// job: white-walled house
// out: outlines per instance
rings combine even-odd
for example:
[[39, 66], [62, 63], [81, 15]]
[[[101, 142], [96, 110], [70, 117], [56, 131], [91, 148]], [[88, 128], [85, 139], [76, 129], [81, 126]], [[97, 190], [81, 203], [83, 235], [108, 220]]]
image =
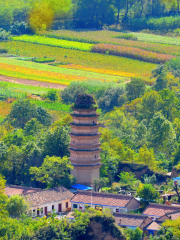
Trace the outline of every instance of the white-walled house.
[[53, 212], [54, 211], [57, 213], [59, 213], [72, 210], [71, 209], [71, 203], [70, 201], [74, 194], [64, 187], [57, 187], [50, 189], [46, 190], [42, 190], [38, 192], [34, 192], [26, 194], [23, 194], [29, 205], [29, 211], [31, 212], [32, 216], [39, 216], [48, 215], [48, 214]]
[[91, 206], [94, 208], [102, 210], [106, 208], [111, 209], [113, 213], [114, 212], [127, 212], [131, 210], [135, 210], [139, 208], [140, 204], [134, 197], [125, 195], [115, 194], [106, 193], [102, 193], [87, 191], [82, 191], [78, 190], [78, 191], [71, 200], [71, 206], [72, 211], [74, 209], [85, 210], [85, 206]]

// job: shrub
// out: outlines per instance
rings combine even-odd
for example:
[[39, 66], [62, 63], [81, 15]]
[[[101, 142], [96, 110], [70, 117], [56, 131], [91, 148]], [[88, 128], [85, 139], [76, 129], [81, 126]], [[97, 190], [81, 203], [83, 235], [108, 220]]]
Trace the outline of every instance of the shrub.
[[128, 34], [124, 33], [125, 34], [122, 34], [118, 36], [115, 37], [117, 38], [129, 40], [133, 40], [136, 41], [139, 39], [137, 37], [132, 34]]
[[28, 24], [24, 22], [20, 22], [16, 21], [12, 26], [11, 24], [11, 34], [16, 35], [28, 34], [31, 33], [31, 29], [30, 31]]
[[51, 58], [35, 58], [32, 60], [33, 62], [42, 63], [55, 62], [55, 59]]
[[5, 41], [9, 39], [10, 35], [10, 33], [5, 30], [1, 28], [0, 29], [0, 41]]

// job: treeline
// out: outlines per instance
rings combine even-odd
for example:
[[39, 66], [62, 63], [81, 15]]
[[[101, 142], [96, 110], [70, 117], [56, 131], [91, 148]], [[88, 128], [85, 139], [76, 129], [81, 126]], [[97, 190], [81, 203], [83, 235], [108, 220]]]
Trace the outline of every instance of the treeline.
[[17, 0], [13, 1], [7, 0], [2, 4], [1, 2], [0, 13], [0, 27], [9, 31], [14, 22], [23, 22], [30, 23], [33, 30], [44, 30], [47, 28], [54, 28], [56, 29], [61, 27], [70, 28], [90, 28], [101, 29], [110, 25], [112, 29], [116, 28], [117, 26], [129, 28], [133, 30], [147, 29], [154, 30], [161, 30], [176, 29], [180, 27], [179, 20], [179, 0], [170, 1], [166, 0], [92, 0], [67, 0], [62, 3], [58, 3], [58, 1], [42, 0], [38, 2], [31, 0], [26, 1], [24, 0]]

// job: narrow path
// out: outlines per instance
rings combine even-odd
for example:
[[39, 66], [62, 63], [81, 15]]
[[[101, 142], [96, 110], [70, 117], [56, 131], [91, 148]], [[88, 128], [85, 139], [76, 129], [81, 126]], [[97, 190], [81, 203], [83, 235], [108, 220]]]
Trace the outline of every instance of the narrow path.
[[37, 81], [33, 80], [21, 79], [12, 77], [8, 77], [6, 76], [0, 75], [0, 81], [10, 82], [12, 83], [21, 84], [34, 86], [38, 86], [48, 88], [48, 87], [51, 88], [60, 89], [64, 89], [68, 86], [66, 85], [58, 84], [46, 82]]

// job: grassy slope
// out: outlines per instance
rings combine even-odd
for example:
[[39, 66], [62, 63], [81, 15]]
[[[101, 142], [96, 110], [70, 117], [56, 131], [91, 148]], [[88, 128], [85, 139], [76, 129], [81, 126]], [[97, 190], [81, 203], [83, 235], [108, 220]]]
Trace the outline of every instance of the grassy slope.
[[100, 68], [132, 73], [143, 74], [150, 74], [152, 70], [156, 67], [156, 64], [146, 63], [141, 61], [120, 57], [107, 55], [97, 54], [99, 53], [84, 52], [76, 50], [66, 49], [56, 47], [44, 46], [36, 44], [27, 43], [21, 42], [12, 41], [10, 42], [5, 42], [1, 43], [2, 46], [8, 49], [10, 54], [17, 54], [21, 56], [34, 57], [45, 57], [43, 56], [51, 57], [55, 57], [56, 61], [60, 61], [66, 63], [76, 64], [86, 66]]

